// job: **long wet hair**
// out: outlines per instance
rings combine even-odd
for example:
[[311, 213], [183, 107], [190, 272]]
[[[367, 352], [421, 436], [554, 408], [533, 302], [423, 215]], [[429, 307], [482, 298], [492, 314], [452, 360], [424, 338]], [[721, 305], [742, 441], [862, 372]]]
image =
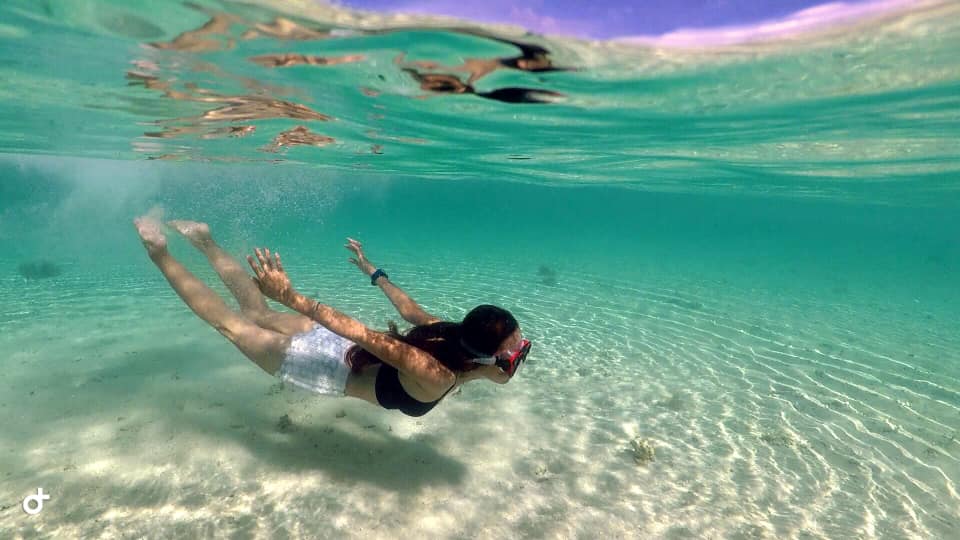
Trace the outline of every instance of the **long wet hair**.
[[[497, 306], [481, 305], [470, 311], [460, 323], [442, 321], [413, 327], [405, 335], [399, 332], [395, 323], [390, 322], [387, 334], [397, 339], [427, 352], [452, 371], [460, 373], [476, 369], [481, 365], [473, 362], [475, 355], [467, 351], [463, 344], [477, 352], [490, 355], [496, 352], [502, 342], [518, 328], [518, 323], [511, 313]], [[367, 366], [382, 362], [379, 358], [356, 344], [348, 350], [345, 360], [352, 372], [359, 373]]]

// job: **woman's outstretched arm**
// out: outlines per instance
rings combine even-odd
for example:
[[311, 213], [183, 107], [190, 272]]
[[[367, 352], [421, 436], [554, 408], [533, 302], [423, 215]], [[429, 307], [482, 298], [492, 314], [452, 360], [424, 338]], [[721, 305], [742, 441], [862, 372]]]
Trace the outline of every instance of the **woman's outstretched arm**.
[[[376, 283], [399, 312], [402, 318], [411, 324], [419, 326], [439, 321], [440, 319], [426, 312], [405, 292], [394, 284], [385, 276], [379, 276]], [[348, 260], [358, 267], [363, 273], [369, 277], [375, 272], [376, 268], [366, 257], [363, 252], [361, 242], [348, 237], [348, 243], [345, 247], [356, 255]]]
[[335, 333], [356, 343], [386, 363], [411, 376], [425, 389], [433, 391], [442, 391], [455, 382], [455, 374], [437, 361], [434, 357], [425, 351], [407, 344], [386, 333], [373, 330], [357, 320], [329, 306], [308, 298], [295, 290], [284, 269], [278, 253], [271, 254], [269, 250], [255, 249], [256, 261], [248, 255], [248, 261], [255, 274], [255, 281], [263, 294], [308, 317]]

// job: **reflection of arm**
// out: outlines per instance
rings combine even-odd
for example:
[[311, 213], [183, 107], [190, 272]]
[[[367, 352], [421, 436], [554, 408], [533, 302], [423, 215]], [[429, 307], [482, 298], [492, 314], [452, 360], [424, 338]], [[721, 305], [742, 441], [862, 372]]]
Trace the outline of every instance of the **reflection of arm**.
[[428, 313], [419, 306], [410, 296], [397, 286], [390, 282], [388, 278], [382, 276], [377, 279], [377, 284], [397, 309], [403, 319], [416, 326], [428, 324], [439, 321], [440, 319]]
[[445, 66], [436, 62], [426, 61], [421, 61], [405, 62], [405, 53], [400, 53], [395, 57], [394, 62], [404, 70], [412, 74], [416, 73], [415, 77], [424, 75], [419, 70], [427, 70], [433, 72], [442, 71], [465, 72], [470, 74], [466, 84], [470, 85], [481, 78], [501, 67], [499, 59], [468, 58], [462, 64], [455, 66]]
[[411, 69], [436, 70], [445, 69], [451, 69], [453, 68], [446, 67], [436, 62], [428, 61], [417, 61], [407, 62], [405, 57], [406, 53], [402, 52], [394, 57], [394, 63], [402, 68]]
[[466, 60], [460, 69], [470, 72], [470, 76], [467, 81], [467, 84], [472, 84], [483, 77], [500, 68], [501, 65], [498, 59], [483, 59], [471, 58]]

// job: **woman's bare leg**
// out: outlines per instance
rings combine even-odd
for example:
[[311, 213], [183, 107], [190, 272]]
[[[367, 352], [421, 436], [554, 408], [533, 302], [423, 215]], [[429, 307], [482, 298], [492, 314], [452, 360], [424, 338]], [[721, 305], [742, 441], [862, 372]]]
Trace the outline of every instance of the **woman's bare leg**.
[[187, 238], [198, 249], [204, 254], [221, 279], [237, 300], [244, 315], [260, 326], [272, 330], [288, 335], [292, 335], [311, 330], [314, 325], [313, 321], [301, 314], [281, 312], [269, 309], [265, 299], [242, 265], [214, 242], [207, 223], [180, 220], [167, 223]]
[[151, 259], [157, 266], [180, 297], [197, 315], [216, 329], [259, 366], [273, 376], [278, 370], [284, 359], [286, 350], [290, 342], [289, 336], [262, 328], [247, 318], [231, 310], [217, 294], [191, 273], [168, 253], [166, 239], [160, 229], [160, 224], [151, 218], [143, 217], [135, 219], [134, 223]]

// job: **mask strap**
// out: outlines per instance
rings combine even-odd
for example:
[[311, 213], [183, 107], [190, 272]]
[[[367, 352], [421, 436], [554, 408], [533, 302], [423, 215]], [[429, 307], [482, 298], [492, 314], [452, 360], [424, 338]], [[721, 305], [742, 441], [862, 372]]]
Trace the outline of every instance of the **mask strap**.
[[477, 351], [465, 343], [464, 339], [460, 339], [460, 345], [468, 352], [476, 357], [471, 362], [487, 365], [494, 365], [497, 360], [495, 356], [486, 355]]

